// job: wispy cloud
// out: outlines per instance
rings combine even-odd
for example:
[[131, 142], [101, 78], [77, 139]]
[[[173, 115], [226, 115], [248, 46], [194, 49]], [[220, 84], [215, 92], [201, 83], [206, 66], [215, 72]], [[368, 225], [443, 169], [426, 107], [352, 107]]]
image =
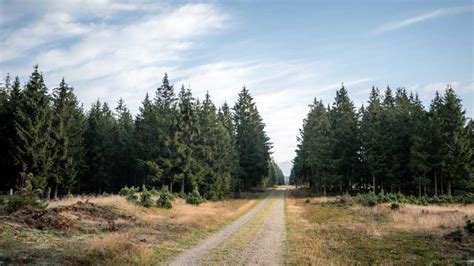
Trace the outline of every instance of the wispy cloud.
[[448, 8], [443, 8], [421, 14], [417, 16], [412, 17], [397, 21], [386, 23], [377, 28], [371, 32], [375, 34], [379, 34], [399, 29], [406, 27], [428, 20], [444, 16], [452, 15], [467, 12], [472, 12], [474, 9], [474, 4], [469, 6], [464, 6]]

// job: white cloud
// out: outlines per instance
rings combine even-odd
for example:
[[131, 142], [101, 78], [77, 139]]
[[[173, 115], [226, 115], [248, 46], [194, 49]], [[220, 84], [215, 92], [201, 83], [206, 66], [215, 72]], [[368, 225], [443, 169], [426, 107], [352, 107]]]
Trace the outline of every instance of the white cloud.
[[[187, 60], [186, 56], [193, 53], [204, 37], [227, 28], [230, 17], [213, 4], [189, 4], [172, 8], [142, 4], [124, 4], [120, 2], [105, 0], [91, 2], [77, 1], [52, 1], [53, 15], [47, 15], [32, 23], [36, 27], [26, 26], [10, 36], [12, 41], [7, 44], [0, 57], [4, 60], [14, 59], [20, 54], [28, 55], [27, 70], [18, 73], [27, 74], [32, 64], [39, 63], [49, 87], [54, 88], [64, 76], [69, 84], [75, 87], [79, 98], [87, 108], [96, 100], [106, 101], [113, 107], [119, 98], [123, 98], [131, 110], [136, 113], [146, 93], [153, 97], [155, 88], [160, 84], [163, 73], [168, 72], [177, 89], [183, 84], [192, 88], [194, 96], [202, 99], [206, 91], [209, 91], [214, 102], [219, 106], [225, 101], [232, 105], [243, 85], [249, 88], [267, 126], [267, 131], [274, 145], [274, 157], [277, 162], [292, 160], [296, 146], [296, 136], [314, 96], [321, 98], [327, 103], [332, 102], [334, 89], [339, 89], [343, 80], [348, 87], [368, 83], [372, 78], [362, 78], [345, 73], [337, 66], [329, 62], [298, 60], [287, 61], [271, 59], [239, 60], [213, 60], [205, 65]], [[116, 19], [113, 12], [138, 12], [139, 16], [132, 17], [125, 23], [112, 23], [107, 19]], [[90, 11], [96, 16], [105, 16], [95, 20], [83, 19]]]
[[471, 6], [467, 6], [448, 8], [443, 8], [439, 9], [412, 17], [397, 21], [386, 23], [372, 31], [372, 33], [377, 34], [395, 30], [413, 25], [421, 22], [439, 17], [467, 12], [470, 12], [474, 10], [474, 5], [469, 5]]
[[26, 52], [31, 49], [42, 45], [71, 37], [83, 35], [90, 31], [90, 26], [77, 23], [68, 13], [54, 13], [47, 15], [38, 21], [18, 30], [13, 31], [5, 36], [5, 41], [0, 42], [0, 62], [20, 57]]

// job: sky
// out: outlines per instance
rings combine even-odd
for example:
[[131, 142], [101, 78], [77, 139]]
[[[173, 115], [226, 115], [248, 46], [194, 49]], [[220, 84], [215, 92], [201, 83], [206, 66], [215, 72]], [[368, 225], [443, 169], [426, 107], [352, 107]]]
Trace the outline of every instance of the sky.
[[50, 90], [58, 85], [63, 76], [72, 87], [87, 110], [95, 100], [107, 101], [113, 107], [121, 97], [135, 115], [146, 93], [153, 95], [166, 71], [177, 89], [182, 85], [191, 88], [195, 97], [202, 99], [208, 90], [215, 104], [234, 103], [239, 92], [245, 85], [254, 97], [273, 145], [273, 157], [288, 175], [297, 144], [297, 136], [314, 97], [332, 105], [336, 91], [343, 83], [357, 108], [367, 101], [371, 87], [403, 87], [418, 94], [427, 107], [437, 90], [442, 92], [449, 83], [461, 98], [468, 117], [474, 117], [474, 1], [378, 1], [374, 0], [352, 1], [269, 1], [183, 1], [55, 0], [20, 0], [16, 1], [0, 0], [0, 76], [18, 76], [24, 84], [32, 71], [32, 66], [38, 63]]

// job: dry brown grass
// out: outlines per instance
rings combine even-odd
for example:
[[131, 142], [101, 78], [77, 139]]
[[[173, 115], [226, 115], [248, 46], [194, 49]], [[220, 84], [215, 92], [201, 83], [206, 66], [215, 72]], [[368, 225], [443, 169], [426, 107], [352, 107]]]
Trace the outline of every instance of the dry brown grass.
[[464, 226], [466, 220], [470, 219], [474, 219], [474, 205], [467, 205], [453, 204], [440, 206], [436, 205], [424, 206], [404, 204], [397, 212], [390, 209], [388, 203], [370, 208], [359, 206], [352, 207], [353, 209], [370, 216], [380, 216], [387, 217], [394, 228], [404, 230], [428, 232], [440, 234], [443, 234], [458, 227]]
[[[69, 199], [63, 199], [50, 202], [48, 208], [71, 206], [80, 201], [87, 201], [99, 206], [110, 206], [118, 212], [132, 218], [124, 222], [128, 226], [119, 226], [116, 232], [105, 231], [88, 233], [76, 232], [72, 235], [63, 234], [62, 241], [54, 237], [55, 232], [44, 232], [44, 234], [51, 234], [51, 246], [57, 241], [68, 242], [68, 245], [64, 245], [59, 253], [55, 253], [59, 260], [63, 259], [69, 263], [118, 265], [122, 264], [154, 264], [165, 261], [179, 252], [219, 229], [234, 220], [254, 206], [265, 193], [245, 199], [236, 199], [204, 203], [198, 206], [186, 204], [184, 200], [179, 198], [174, 200], [172, 209], [161, 209], [156, 207], [148, 208], [129, 202], [123, 196], [76, 197]], [[30, 229], [20, 228], [28, 238], [4, 239], [1, 243], [16, 243], [24, 248], [26, 253], [34, 249], [29, 238], [31, 238]], [[71, 209], [59, 214], [86, 225], [94, 225], [103, 221], [85, 217]], [[122, 222], [119, 218], [116, 223]]]
[[445, 239], [444, 236], [458, 227], [462, 227], [467, 219], [474, 219], [474, 206], [453, 205], [437, 206], [402, 205], [400, 210], [391, 210], [389, 204], [379, 205], [371, 208], [357, 205], [351, 207], [320, 203], [335, 201], [335, 198], [327, 198], [311, 197], [308, 203], [308, 197], [294, 198], [288, 197], [286, 202], [288, 237], [288, 251], [286, 264], [295, 265], [307, 264], [314, 265], [381, 264], [428, 264], [433, 263], [452, 264], [474, 256], [474, 239], [467, 237], [462, 243]]

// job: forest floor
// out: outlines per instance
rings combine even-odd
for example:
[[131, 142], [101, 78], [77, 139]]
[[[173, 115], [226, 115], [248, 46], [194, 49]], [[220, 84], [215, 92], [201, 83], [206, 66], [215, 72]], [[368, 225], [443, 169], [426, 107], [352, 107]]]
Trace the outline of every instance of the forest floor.
[[293, 188], [280, 187], [263, 193], [244, 194], [244, 198], [214, 202], [207, 202], [198, 206], [186, 204], [182, 199], [175, 199], [173, 209], [146, 208], [129, 202], [121, 196], [76, 198], [51, 202], [46, 211], [28, 211], [18, 212], [13, 215], [0, 217], [0, 264], [91, 264], [120, 265], [127, 264], [154, 265], [158, 264], [173, 265], [308, 265], [373, 264], [468, 264], [474, 262], [474, 237], [462, 229], [468, 219], [474, 220], [474, 205], [435, 205], [423, 206], [403, 204], [398, 210], [392, 210], [386, 203], [371, 207], [337, 202], [335, 197], [317, 197], [305, 190], [297, 190]]
[[288, 230], [286, 264], [297, 265], [334, 265], [359, 264], [366, 265], [371, 264], [394, 265], [469, 264], [474, 263], [474, 236], [468, 234], [462, 230], [467, 220], [474, 218], [474, 206], [453, 204], [440, 206], [436, 205], [423, 206], [403, 204], [399, 210], [392, 210], [388, 204], [381, 204], [374, 207], [366, 207], [359, 205], [334, 204], [335, 197], [320, 197], [294, 190], [288, 192], [286, 203], [287, 226]]
[[183, 199], [176, 199], [172, 209], [146, 208], [130, 202], [120, 196], [75, 198], [56, 201], [51, 201], [46, 210], [28, 211], [18, 212], [12, 215], [0, 217], [0, 264], [104, 264], [108, 265], [139, 264], [153, 265], [164, 262], [195, 245], [198, 241], [211, 235], [242, 216], [259, 203], [261, 198], [269, 193], [244, 193], [242, 199], [236, 199], [204, 203], [198, 206], [186, 204]]

